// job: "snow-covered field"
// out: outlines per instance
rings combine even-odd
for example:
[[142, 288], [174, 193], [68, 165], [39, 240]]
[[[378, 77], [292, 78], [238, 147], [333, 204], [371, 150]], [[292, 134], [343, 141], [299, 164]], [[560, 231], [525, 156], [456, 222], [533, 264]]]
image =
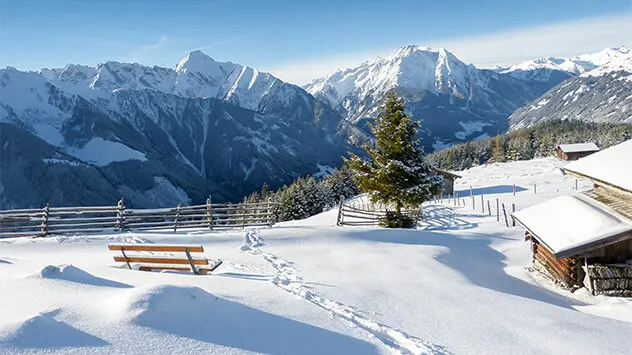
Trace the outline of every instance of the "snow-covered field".
[[[397, 353], [514, 354], [609, 354], [628, 353], [632, 345], [632, 300], [593, 296], [583, 289], [573, 293], [557, 288], [546, 279], [530, 271], [530, 252], [519, 227], [509, 228], [468, 205], [464, 207], [432, 203], [424, 206], [426, 223], [417, 230], [388, 230], [377, 228], [335, 227], [336, 211], [329, 211], [305, 220], [282, 223], [268, 229], [227, 232], [152, 233], [134, 232], [112, 235], [59, 236], [40, 239], [0, 239], [0, 353], [62, 352], [67, 353], [196, 353], [347, 354]], [[575, 179], [560, 175], [561, 162], [550, 158], [478, 167], [465, 171], [456, 183], [461, 197], [469, 193], [470, 184], [474, 193], [522, 208], [558, 195], [575, 193]], [[209, 258], [221, 258], [225, 262], [213, 275], [199, 276], [185, 274], [132, 271], [114, 265], [106, 244], [119, 241], [131, 243], [182, 243], [203, 245]], [[590, 184], [579, 182], [579, 190], [588, 188]], [[511, 195], [514, 182], [518, 186], [516, 196]]]

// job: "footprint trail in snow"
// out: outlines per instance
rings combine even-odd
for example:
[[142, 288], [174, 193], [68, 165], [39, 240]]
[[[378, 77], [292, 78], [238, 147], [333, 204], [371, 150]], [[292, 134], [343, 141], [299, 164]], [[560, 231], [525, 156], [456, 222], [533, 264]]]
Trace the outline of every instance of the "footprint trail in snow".
[[366, 313], [323, 296], [305, 283], [301, 277], [296, 274], [296, 270], [289, 261], [282, 259], [271, 253], [267, 253], [260, 249], [264, 245], [263, 240], [253, 229], [245, 233], [245, 240], [241, 250], [257, 256], [261, 256], [265, 260], [275, 269], [276, 273], [271, 281], [278, 287], [290, 293], [306, 300], [328, 311], [332, 314], [367, 332], [385, 345], [395, 353], [408, 354], [451, 354], [448, 350], [440, 346], [427, 342], [401, 331], [367, 318]]

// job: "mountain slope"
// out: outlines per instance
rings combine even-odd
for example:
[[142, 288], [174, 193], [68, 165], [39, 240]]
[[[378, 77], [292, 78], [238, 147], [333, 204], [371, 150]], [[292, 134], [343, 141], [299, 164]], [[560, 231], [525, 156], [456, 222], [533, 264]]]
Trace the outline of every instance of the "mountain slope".
[[305, 87], [308, 92], [331, 105], [336, 111], [361, 128], [366, 129], [366, 124], [377, 115], [381, 98], [390, 90], [395, 90], [403, 97], [410, 112], [417, 119], [423, 119], [422, 135], [425, 147], [437, 149], [447, 144], [493, 135], [508, 128], [506, 118], [513, 111], [542, 94], [568, 76], [559, 77], [551, 82], [530, 81], [489, 70], [482, 70], [462, 62], [447, 50], [409, 46], [401, 48], [391, 56], [364, 63], [358, 67], [336, 72], [328, 77], [317, 79]]
[[[199, 52], [192, 52], [174, 69], [108, 62], [94, 68], [73, 65], [60, 69], [47, 69], [40, 72], [23, 72], [10, 68], [0, 70], [0, 122], [5, 122], [0, 133], [0, 140], [11, 139], [15, 135], [23, 137], [13, 150], [3, 152], [0, 161], [6, 166], [14, 166], [12, 174], [0, 174], [1, 196], [0, 203], [16, 207], [40, 206], [48, 201], [56, 205], [85, 203], [110, 204], [122, 196], [134, 206], [173, 206], [179, 202], [194, 203], [203, 201], [211, 194], [216, 201], [235, 201], [266, 183], [274, 187], [292, 181], [296, 176], [316, 172], [319, 165], [339, 165], [343, 154], [353, 149], [347, 142], [355, 129], [332, 110], [302, 89], [250, 68], [231, 63], [218, 63]], [[50, 179], [42, 180], [29, 166], [42, 170], [57, 169], [60, 164], [73, 174], [85, 168], [102, 178], [94, 198], [84, 199], [78, 197], [86, 187], [66, 185], [67, 194], [52, 195], [38, 194], [39, 198], [21, 199], [18, 186], [11, 178], [23, 173], [24, 185], [36, 191], [51, 188]], [[47, 153], [33, 155], [27, 150], [31, 144], [42, 145]]]
[[551, 90], [530, 104], [514, 112], [509, 118], [510, 125], [513, 129], [530, 126], [538, 122], [557, 119], [562, 120], [578, 120], [595, 122], [632, 123], [632, 51], [628, 50], [627, 53], [610, 57], [609, 61], [561, 84]]

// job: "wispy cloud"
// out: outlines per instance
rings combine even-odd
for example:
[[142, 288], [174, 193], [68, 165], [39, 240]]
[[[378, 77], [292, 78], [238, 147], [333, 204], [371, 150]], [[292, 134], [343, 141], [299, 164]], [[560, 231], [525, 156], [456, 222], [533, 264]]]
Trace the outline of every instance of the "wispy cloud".
[[198, 48], [194, 48], [197, 50], [201, 50], [218, 46], [230, 43], [249, 38], [253, 37], [257, 35], [257, 33], [250, 33], [242, 35], [236, 37], [230, 38], [216, 42], [208, 44]]
[[[616, 15], [579, 19], [534, 27], [522, 28], [487, 34], [454, 38], [439, 38], [419, 44], [425, 46], [442, 47], [451, 51], [461, 59], [482, 68], [508, 65], [543, 56], [553, 56], [566, 57], [600, 50], [607, 47], [626, 45], [632, 45], [632, 12]], [[342, 53], [322, 58], [312, 59], [290, 63], [282, 63], [265, 69], [284, 80], [302, 85], [308, 83], [311, 79], [329, 74], [339, 69], [356, 66], [362, 62], [380, 56], [385, 56], [395, 51], [397, 46], [408, 43], [400, 43], [388, 48], [377, 48], [362, 52]]]
[[146, 44], [139, 45], [125, 60], [131, 62], [144, 62], [148, 61], [151, 62], [153, 57], [158, 53], [165, 49], [165, 46], [169, 44], [172, 40], [172, 38], [166, 35], [162, 35], [154, 42]]

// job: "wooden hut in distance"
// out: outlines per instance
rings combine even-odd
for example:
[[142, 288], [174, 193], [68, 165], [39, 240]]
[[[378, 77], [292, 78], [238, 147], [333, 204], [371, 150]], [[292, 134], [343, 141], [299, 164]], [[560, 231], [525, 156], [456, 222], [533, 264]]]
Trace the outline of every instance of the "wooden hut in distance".
[[632, 296], [632, 139], [571, 163], [562, 168], [563, 173], [592, 181], [595, 187], [587, 192], [573, 196], [561, 196], [516, 212], [513, 217], [526, 229], [525, 238], [530, 241], [534, 268], [547, 274], [569, 288], [586, 287], [594, 294], [604, 294], [614, 296]]
[[444, 179], [443, 192], [444, 195], [454, 195], [454, 183], [457, 178], [461, 178], [462, 177], [458, 175], [444, 170], [439, 169], [435, 169], [437, 174], [441, 175]]
[[579, 143], [575, 144], [561, 144], [557, 146], [555, 150], [555, 154], [558, 158], [571, 161], [579, 159], [587, 156], [596, 152], [600, 150], [594, 143]]

